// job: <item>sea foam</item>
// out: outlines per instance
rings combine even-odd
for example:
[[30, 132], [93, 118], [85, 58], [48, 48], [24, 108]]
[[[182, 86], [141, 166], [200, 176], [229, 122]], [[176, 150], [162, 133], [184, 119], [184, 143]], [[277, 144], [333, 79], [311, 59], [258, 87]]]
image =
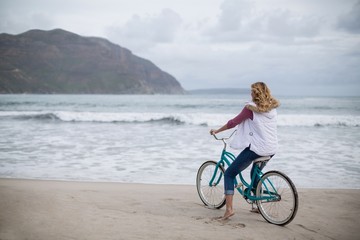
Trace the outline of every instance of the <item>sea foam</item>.
[[[145, 113], [133, 112], [86, 112], [64, 111], [42, 112], [44, 111], [2, 111], [0, 114], [0, 118], [11, 118], [27, 120], [56, 120], [66, 122], [86, 122], [109, 123], [155, 123], [159, 122], [163, 123], [180, 124], [185, 124], [205, 126], [218, 126], [226, 123], [230, 119], [234, 118], [233, 114], [192, 113], [176, 113], [178, 114], [168, 113], [144, 112]], [[340, 115], [298, 115], [284, 114], [282, 115], [278, 115], [278, 126], [288, 126], [292, 127], [296, 126], [311, 127], [331, 126], [354, 127], [360, 127], [360, 116]]]

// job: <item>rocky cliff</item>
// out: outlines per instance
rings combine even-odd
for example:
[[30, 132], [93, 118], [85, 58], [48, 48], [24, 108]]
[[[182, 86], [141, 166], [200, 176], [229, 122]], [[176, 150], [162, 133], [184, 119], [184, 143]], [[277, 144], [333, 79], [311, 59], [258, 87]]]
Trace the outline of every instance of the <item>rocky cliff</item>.
[[0, 34], [0, 93], [41, 93], [92, 94], [183, 94], [184, 90], [176, 79], [156, 66], [148, 60], [135, 56], [128, 50], [101, 38], [91, 37], [83, 37], [76, 34], [59, 29], [49, 31], [33, 30], [18, 35]]

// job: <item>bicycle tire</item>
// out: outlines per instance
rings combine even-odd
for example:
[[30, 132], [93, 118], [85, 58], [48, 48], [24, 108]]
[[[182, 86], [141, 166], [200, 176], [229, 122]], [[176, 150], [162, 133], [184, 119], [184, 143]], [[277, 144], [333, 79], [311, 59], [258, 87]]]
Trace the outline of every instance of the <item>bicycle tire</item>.
[[297, 212], [298, 208], [298, 195], [295, 186], [289, 177], [283, 173], [279, 171], [269, 171], [262, 176], [257, 186], [256, 193], [256, 197], [272, 197], [274, 196], [273, 200], [257, 200], [257, 204], [259, 211], [266, 221], [273, 224], [283, 226], [291, 222], [294, 218]]
[[[209, 184], [213, 176], [217, 163], [218, 162], [212, 161], [207, 161], [202, 164], [198, 170], [196, 180], [197, 190], [200, 198], [203, 203], [210, 208], [218, 209], [222, 208], [225, 204], [225, 198], [223, 182], [223, 176], [225, 171], [223, 166], [220, 165], [216, 178], [219, 184], [213, 184], [211, 187]], [[220, 177], [220, 173], [222, 174]]]

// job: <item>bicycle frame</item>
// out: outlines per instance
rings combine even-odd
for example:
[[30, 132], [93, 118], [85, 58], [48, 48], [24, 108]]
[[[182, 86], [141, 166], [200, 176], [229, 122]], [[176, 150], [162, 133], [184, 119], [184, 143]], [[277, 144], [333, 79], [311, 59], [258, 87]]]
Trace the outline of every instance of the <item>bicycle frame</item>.
[[[277, 194], [276, 190], [271, 182], [268, 179], [268, 185], [263, 181], [263, 185], [265, 188], [265, 192], [269, 194], [269, 196], [263, 196], [259, 197], [251, 195], [251, 188], [252, 190], [255, 179], [257, 175], [262, 182], [261, 177], [263, 173], [258, 165], [256, 163], [253, 175], [251, 176], [251, 180], [250, 184], [244, 179], [241, 172], [239, 173], [238, 177], [235, 178], [234, 183], [235, 187], [242, 196], [247, 199], [253, 202], [258, 200], [271, 201], [275, 201], [279, 200], [278, 198], [279, 194]], [[222, 151], [221, 157], [217, 164], [213, 175], [209, 183], [209, 186], [215, 186], [219, 184], [222, 178], [222, 172], [220, 172], [219, 178], [215, 179], [221, 164], [224, 168], [226, 163], [227, 166], [230, 166], [235, 159], [235, 155], [227, 151], [226, 152], [226, 148], [227, 144], [225, 140], [229, 139], [233, 134], [229, 138], [225, 138], [219, 139], [214, 135], [215, 139], [220, 140], [224, 143], [224, 147]], [[244, 186], [249, 190], [245, 192]], [[270, 191], [269, 188], [272, 190], [274, 191]]]

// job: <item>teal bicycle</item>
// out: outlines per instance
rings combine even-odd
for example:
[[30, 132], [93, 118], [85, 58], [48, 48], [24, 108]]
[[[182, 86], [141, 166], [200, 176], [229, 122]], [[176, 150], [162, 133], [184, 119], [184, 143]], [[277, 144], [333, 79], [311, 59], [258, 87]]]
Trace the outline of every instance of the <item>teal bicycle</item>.
[[[295, 186], [289, 177], [282, 172], [273, 170], [263, 173], [261, 170], [271, 158], [270, 156], [267, 157], [261, 157], [253, 161], [255, 165], [253, 174], [250, 183], [246, 182], [241, 173], [239, 174], [234, 183], [235, 187], [248, 203], [253, 205], [256, 204], [259, 211], [266, 221], [270, 223], [283, 226], [291, 222], [294, 218], [297, 212], [298, 206], [298, 195]], [[223, 177], [225, 170], [225, 166], [229, 166], [235, 160], [235, 156], [226, 150], [227, 145], [227, 141], [233, 134], [227, 138], [218, 138], [214, 135], [215, 139], [223, 142], [224, 146], [221, 156], [220, 161], [205, 161], [200, 167], [197, 174], [196, 183], [199, 196], [202, 201], [208, 208], [219, 209], [225, 205], [225, 197], [224, 192]], [[256, 187], [254, 185], [256, 175], [259, 180]]]

